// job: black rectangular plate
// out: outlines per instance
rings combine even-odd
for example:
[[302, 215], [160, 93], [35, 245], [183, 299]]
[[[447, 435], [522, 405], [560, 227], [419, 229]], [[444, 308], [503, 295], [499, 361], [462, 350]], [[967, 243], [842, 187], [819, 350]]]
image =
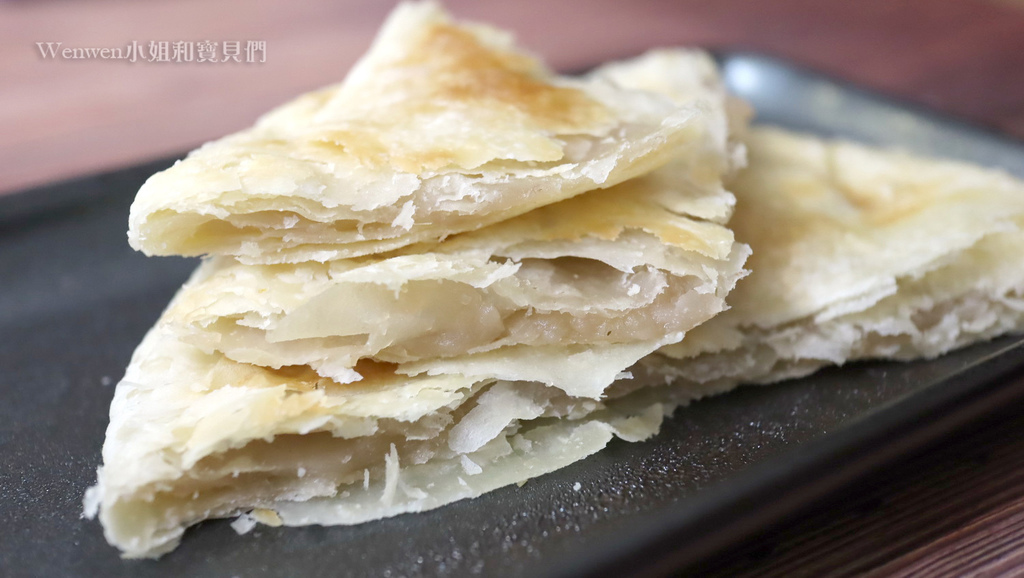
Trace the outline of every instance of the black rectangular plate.
[[[132, 351], [195, 264], [194, 260], [144, 257], [128, 249], [125, 234], [128, 207], [139, 184], [167, 160], [0, 198], [0, 574], [7, 576], [402, 576], [639, 574], [665, 571], [692, 563], [801, 508], [886, 462], [1024, 395], [1024, 339], [1011, 337], [981, 344], [929, 362], [857, 364], [770, 387], [743, 389], [681, 409], [652, 441], [634, 444], [615, 442], [595, 456], [542, 478], [429, 512], [350, 527], [260, 528], [241, 538], [223, 521], [207, 522], [188, 532], [178, 550], [157, 561], [123, 561], [103, 539], [98, 523], [80, 519], [82, 494], [94, 481], [111, 396]], [[759, 121], [1001, 167], [1024, 178], [1023, 144], [881, 98], [765, 57], [730, 53], [720, 58], [729, 86], [756, 107]]]

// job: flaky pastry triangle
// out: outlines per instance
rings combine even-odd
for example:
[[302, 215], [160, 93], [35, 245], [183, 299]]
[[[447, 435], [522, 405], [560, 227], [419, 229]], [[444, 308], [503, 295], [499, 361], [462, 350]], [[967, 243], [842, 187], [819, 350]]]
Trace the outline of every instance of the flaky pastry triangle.
[[612, 186], [666, 164], [683, 147], [706, 132], [703, 110], [647, 92], [622, 88], [599, 75], [580, 78], [558, 76], [515, 46], [508, 34], [484, 25], [457, 23], [433, 2], [401, 4], [388, 19], [372, 47], [341, 83], [303, 96], [267, 114], [251, 128], [205, 145], [168, 169], [151, 177], [142, 187], [130, 211], [129, 242], [149, 255], [227, 255], [249, 264], [325, 261], [379, 253], [472, 230], [590, 190]]
[[[648, 360], [649, 364], [689, 381], [707, 391], [727, 389], [739, 383], [766, 383], [808, 374], [823, 366], [870, 358], [900, 359], [931, 358], [967, 344], [1024, 329], [1024, 183], [1004, 173], [959, 162], [932, 159], [840, 141], [829, 141], [772, 128], [753, 128], [747, 141], [751, 164], [729, 185], [739, 199], [731, 227], [754, 250], [748, 265], [753, 272], [729, 296], [730, 309]], [[662, 366], [663, 355], [678, 361]]]
[[[749, 252], [724, 225], [735, 202], [721, 180], [742, 162], [742, 148], [729, 135], [729, 124], [737, 124], [708, 58], [700, 53], [665, 52], [595, 71], [588, 81], [619, 91], [630, 90], [665, 107], [689, 107], [705, 120], [660, 168], [601, 190], [591, 190], [476, 230], [399, 247], [386, 253], [297, 263], [247, 264], [222, 256], [203, 263], [140, 346], [115, 394], [99, 480], [87, 498], [88, 513], [100, 515], [108, 540], [131, 557], [156, 556], [175, 547], [186, 527], [204, 519], [244, 514], [240, 527], [251, 519], [284, 524], [349, 524], [438, 506], [549, 472], [601, 449], [613, 436], [636, 441], [656, 433], [664, 415], [689, 395], [628, 378], [633, 363], [722, 311]], [[671, 83], [662, 93], [637, 91], [657, 66]], [[260, 241], [264, 256], [278, 249]]]

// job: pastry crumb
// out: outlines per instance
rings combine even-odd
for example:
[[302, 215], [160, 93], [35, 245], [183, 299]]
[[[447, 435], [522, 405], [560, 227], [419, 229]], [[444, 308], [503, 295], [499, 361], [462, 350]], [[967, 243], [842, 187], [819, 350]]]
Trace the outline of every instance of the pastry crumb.
[[251, 531], [255, 527], [257, 523], [255, 519], [247, 513], [244, 513], [239, 515], [237, 519], [233, 521], [230, 525], [235, 532], [239, 535], [244, 535]]
[[254, 520], [268, 526], [275, 527], [283, 525], [283, 521], [277, 513], [276, 511], [264, 508], [257, 508], [252, 511], [250, 515]]

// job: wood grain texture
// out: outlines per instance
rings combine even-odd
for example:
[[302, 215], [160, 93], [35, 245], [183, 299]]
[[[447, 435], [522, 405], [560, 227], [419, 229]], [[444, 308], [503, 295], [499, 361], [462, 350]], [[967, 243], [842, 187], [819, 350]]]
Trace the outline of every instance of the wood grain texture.
[[[266, 0], [154, 0], [140, 3], [121, 0], [86, 0], [73, 2], [0, 2], [0, 191], [12, 191], [30, 185], [177, 153], [250, 124], [262, 112], [300, 92], [339, 80], [366, 46], [392, 3], [364, 0], [270, 2]], [[578, 70], [608, 58], [626, 56], [656, 45], [680, 44], [749, 49], [781, 56], [867, 86], [1024, 136], [1024, 11], [1013, 5], [982, 0], [632, 0], [628, 3], [614, 0], [451, 0], [448, 4], [458, 15], [498, 23], [515, 31], [523, 42], [562, 70]], [[117, 47], [134, 40], [145, 43], [151, 40], [266, 40], [268, 60], [262, 64], [134, 63], [91, 60], [43, 60], [35, 42], [62, 42], [65, 47]]]
[[[298, 93], [338, 80], [364, 49], [392, 3], [361, 0], [270, 2], [263, 0], [83, 0], [72, 2], [0, 2], [0, 192], [176, 153], [250, 124], [260, 113]], [[458, 15], [494, 22], [516, 31], [522, 42], [563, 70], [578, 70], [609, 58], [631, 55], [657, 45], [680, 44], [758, 51], [780, 56], [878, 90], [1024, 137], [1024, 0], [631, 0], [627, 2], [608, 0], [452, 0], [447, 3]], [[775, 529], [696, 571], [699, 575], [814, 576], [867, 574], [872, 576], [1009, 575], [1024, 573], [1024, 419], [1012, 415], [967, 435], [962, 442], [938, 448], [837, 498], [811, 515]], [[250, 40], [267, 41], [267, 62], [259, 65], [165, 64], [43, 60], [34, 42], [63, 42], [65, 46], [120, 46], [132, 40]]]
[[810, 514], [773, 529], [691, 571], [696, 575], [712, 577], [868, 576], [881, 577], [950, 576], [1004, 576], [1024, 574], [1024, 406], [1018, 405], [964, 430], [948, 442], [894, 466], [821, 505]]

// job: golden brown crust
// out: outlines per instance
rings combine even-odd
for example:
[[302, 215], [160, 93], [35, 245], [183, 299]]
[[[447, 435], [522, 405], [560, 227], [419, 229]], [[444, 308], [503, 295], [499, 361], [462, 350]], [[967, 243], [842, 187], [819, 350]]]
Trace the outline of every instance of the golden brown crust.
[[[608, 127], [613, 115], [606, 107], [577, 88], [553, 85], [551, 74], [532, 56], [485, 42], [482, 31], [438, 19], [414, 30], [396, 50], [375, 62], [374, 73], [347, 84], [338, 95], [338, 103], [323, 103], [342, 114], [330, 117], [332, 121], [345, 120], [354, 121], [350, 128], [323, 132], [320, 138], [342, 148], [366, 166], [415, 173], [437, 170], [454, 165], [464, 166], [461, 151], [446, 148], [424, 149], [407, 142], [388, 139], [386, 134], [398, 122], [408, 118], [441, 116], [453, 110], [466, 109], [489, 110], [523, 126], [555, 134], [588, 134]], [[350, 99], [387, 98], [388, 107], [351, 107]], [[552, 149], [533, 160], [554, 161], [561, 158], [561, 152]]]
[[714, 119], [692, 103], [676, 103], [654, 94], [617, 87], [603, 79], [575, 79], [553, 75], [540, 62], [514, 45], [509, 35], [489, 27], [455, 22], [433, 3], [401, 4], [388, 20], [370, 51], [339, 85], [305, 95], [267, 114], [254, 127], [200, 147], [182, 162], [148, 179], [131, 209], [129, 239], [132, 246], [149, 254], [230, 255], [247, 263], [291, 263], [368, 255], [471, 230], [595, 189], [613, 186], [663, 165], [685, 147], [702, 138], [700, 125]]

